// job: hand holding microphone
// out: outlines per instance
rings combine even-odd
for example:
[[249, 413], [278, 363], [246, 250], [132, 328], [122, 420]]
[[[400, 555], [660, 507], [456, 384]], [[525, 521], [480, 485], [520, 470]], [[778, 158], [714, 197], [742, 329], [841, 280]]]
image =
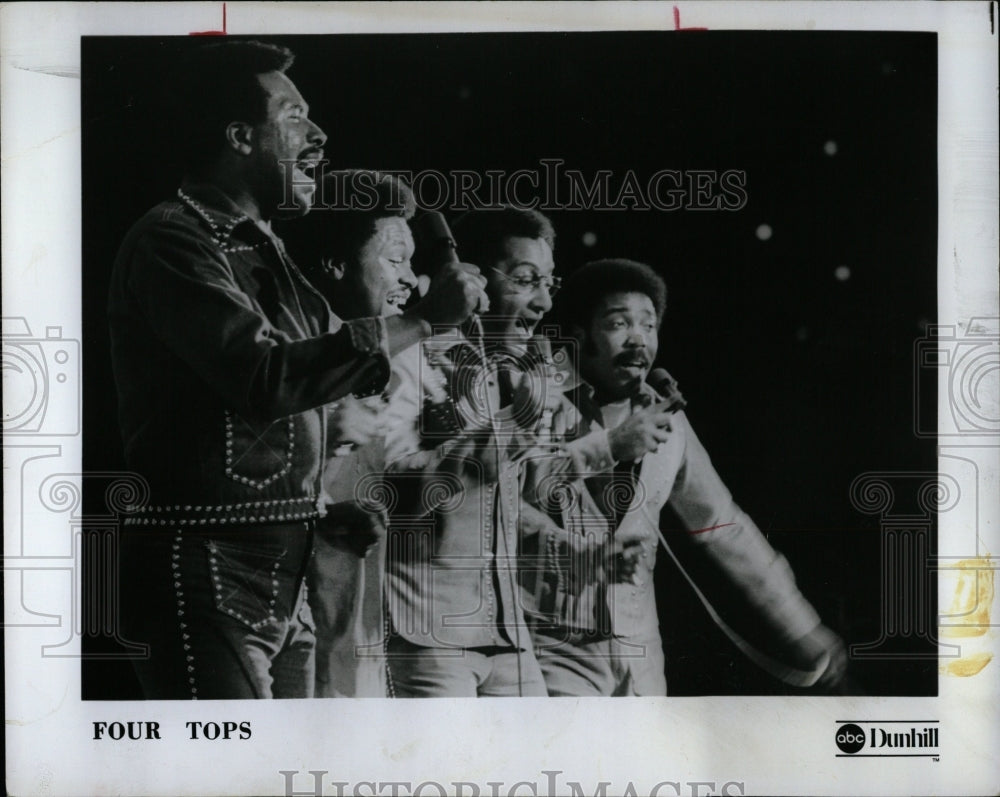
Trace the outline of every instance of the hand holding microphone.
[[646, 454], [657, 450], [660, 444], [666, 442], [669, 436], [671, 414], [668, 402], [659, 402], [638, 410], [622, 423], [608, 431], [608, 440], [613, 458], [619, 462], [632, 462], [640, 459]]
[[633, 413], [628, 419], [607, 433], [612, 455], [617, 462], [628, 462], [638, 460], [646, 454], [654, 451], [668, 439], [671, 429], [670, 422], [671, 414], [686, 407], [686, 402], [677, 388], [677, 383], [665, 369], [657, 368], [650, 372], [648, 382], [659, 393], [664, 396], [664, 400], [649, 404]]
[[463, 323], [478, 310], [489, 308], [489, 301], [485, 293], [486, 281], [474, 265], [455, 262], [444, 265], [433, 279], [426, 295], [410, 311], [433, 326], [457, 326]]
[[427, 293], [410, 311], [434, 326], [440, 325], [455, 326], [462, 324], [476, 312], [489, 310], [489, 301], [485, 291], [487, 282], [475, 265], [460, 262], [457, 255], [455, 241], [442, 214], [428, 210], [413, 223], [422, 262], [433, 264], [434, 274]]
[[656, 392], [663, 396], [665, 401], [668, 405], [668, 411], [673, 412], [684, 409], [687, 403], [678, 389], [677, 381], [663, 368], [656, 368], [650, 372], [647, 381]]

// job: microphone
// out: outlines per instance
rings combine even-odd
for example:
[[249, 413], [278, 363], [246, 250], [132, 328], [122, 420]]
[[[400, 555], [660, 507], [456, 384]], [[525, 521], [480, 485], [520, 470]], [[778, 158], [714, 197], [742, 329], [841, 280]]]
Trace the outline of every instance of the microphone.
[[457, 256], [457, 245], [443, 214], [437, 211], [426, 211], [412, 221], [411, 226], [416, 245], [414, 256], [415, 264], [422, 271], [432, 273], [443, 265], [460, 262]]
[[[551, 343], [550, 339], [545, 335], [535, 334], [528, 340], [528, 350], [531, 360], [531, 368], [537, 367], [545, 381], [542, 388], [543, 391], [547, 390], [550, 382], [548, 378], [554, 365]], [[546, 444], [551, 443], [553, 438], [553, 411], [546, 406], [542, 410], [537, 430], [538, 443]], [[545, 397], [543, 392], [542, 401]]]
[[[416, 245], [414, 258], [421, 271], [432, 275], [443, 266], [460, 262], [457, 252], [457, 243], [443, 214], [437, 211], [425, 211], [411, 223]], [[467, 321], [465, 331], [468, 337], [481, 344], [484, 336], [481, 321], [475, 311]]]
[[672, 412], [682, 410], [686, 407], [687, 403], [678, 389], [677, 382], [664, 368], [655, 368], [648, 375], [647, 382], [656, 392], [663, 396], [668, 405], [665, 411]]

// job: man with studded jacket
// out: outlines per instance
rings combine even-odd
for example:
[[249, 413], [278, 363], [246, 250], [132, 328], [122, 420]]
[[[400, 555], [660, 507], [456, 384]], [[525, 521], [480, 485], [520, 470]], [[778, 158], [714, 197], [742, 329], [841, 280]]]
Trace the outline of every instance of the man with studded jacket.
[[484, 281], [473, 267], [457, 264], [445, 270], [432, 292], [410, 312], [392, 319], [371, 318], [342, 322], [300, 272], [271, 228], [271, 219], [308, 213], [315, 190], [313, 172], [322, 162], [325, 134], [308, 117], [308, 106], [285, 72], [294, 58], [287, 49], [257, 42], [233, 42], [197, 48], [169, 76], [186, 176], [176, 198], [151, 209], [127, 234], [115, 263], [109, 297], [109, 319], [121, 430], [128, 467], [145, 479], [146, 493], [138, 497], [123, 531], [124, 628], [129, 639], [149, 645], [148, 657], [134, 663], [145, 695], [150, 698], [302, 697], [312, 694], [315, 643], [303, 580], [315, 525], [324, 510], [320, 472], [327, 437], [325, 405], [351, 393], [360, 397], [381, 391], [389, 379], [389, 356], [429, 335], [432, 325], [461, 323], [483, 297]]

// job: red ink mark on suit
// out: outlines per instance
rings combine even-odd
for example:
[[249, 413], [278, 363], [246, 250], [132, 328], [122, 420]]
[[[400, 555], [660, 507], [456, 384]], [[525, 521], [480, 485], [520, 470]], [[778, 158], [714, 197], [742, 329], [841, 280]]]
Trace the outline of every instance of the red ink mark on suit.
[[706, 27], [682, 27], [680, 23], [680, 12], [678, 6], [673, 6], [674, 27], [675, 31], [704, 31], [709, 29]]
[[223, 36], [227, 34], [226, 8], [226, 4], [222, 3], [222, 30], [206, 31], [200, 31], [190, 32], [189, 35], [194, 36]]
[[735, 523], [725, 523], [701, 529], [691, 530], [687, 530], [687, 533], [691, 535], [695, 535], [704, 533], [724, 527], [736, 525]]

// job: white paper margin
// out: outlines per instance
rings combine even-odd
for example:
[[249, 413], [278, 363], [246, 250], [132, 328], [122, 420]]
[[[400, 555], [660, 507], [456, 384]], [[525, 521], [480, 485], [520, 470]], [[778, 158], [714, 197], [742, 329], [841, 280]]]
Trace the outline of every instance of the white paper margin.
[[[393, 780], [472, 795], [472, 783], [484, 794], [570, 793], [569, 781], [578, 781], [586, 795], [608, 781], [607, 794], [647, 794], [660, 782], [659, 794], [986, 794], [1000, 791], [1000, 660], [972, 678], [941, 677], [938, 698], [705, 698], [478, 701], [293, 701], [177, 704], [80, 702], [79, 658], [40, 657], [40, 646], [62, 644], [70, 655], [80, 648], [67, 623], [76, 590], [66, 518], [47, 510], [23, 481], [38, 457], [48, 457], [44, 474], [80, 472], [79, 435], [4, 442], [5, 621], [11, 625], [31, 606], [37, 624], [5, 628], [7, 785], [10, 794], [283, 794], [281, 770], [296, 771], [294, 790], [313, 793], [311, 770], [323, 771], [323, 794], [336, 794], [338, 780], [347, 794], [391, 794]], [[63, 340], [80, 339], [80, 35], [170, 35], [221, 27], [219, 3], [136, 4], [22, 4], [0, 8], [2, 143], [3, 316], [25, 318], [37, 339], [57, 325]], [[713, 29], [936, 30], [939, 35], [939, 323], [965, 330], [971, 318], [997, 319], [997, 35], [990, 32], [989, 2], [918, 3], [691, 2], [675, 4], [684, 25]], [[229, 34], [506, 30], [673, 29], [675, 5], [642, 3], [343, 3], [228, 3]], [[940, 554], [956, 560], [984, 555], [995, 573], [1000, 538], [996, 497], [1000, 463], [996, 438], [942, 444], [942, 459], [961, 455], [978, 467], [979, 503], [942, 516]], [[941, 762], [835, 758], [832, 737], [836, 720], [848, 717], [937, 718], [941, 729]], [[158, 720], [166, 738], [158, 742], [93, 742], [92, 720]], [[188, 742], [185, 721], [253, 721], [251, 741]], [[943, 640], [995, 657], [998, 636], [992, 628], [985, 637]], [[941, 573], [941, 607], [949, 602], [957, 574]]]

